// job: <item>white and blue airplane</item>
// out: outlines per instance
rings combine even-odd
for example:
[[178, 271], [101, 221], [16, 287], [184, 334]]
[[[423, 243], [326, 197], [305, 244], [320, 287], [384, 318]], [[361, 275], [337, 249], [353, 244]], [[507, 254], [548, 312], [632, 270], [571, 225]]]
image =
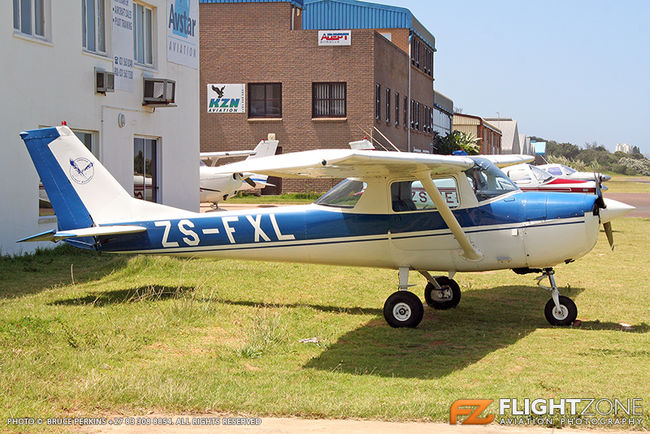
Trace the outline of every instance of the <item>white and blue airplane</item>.
[[[545, 316], [552, 325], [569, 325], [576, 319], [577, 309], [572, 299], [559, 295], [552, 266], [581, 258], [595, 246], [600, 225], [634, 208], [593, 194], [522, 192], [497, 167], [531, 160], [529, 156], [451, 156], [344, 149], [315, 150], [255, 159], [221, 166], [225, 174], [251, 172], [284, 177], [346, 178], [311, 205], [202, 214], [135, 199], [113, 177], [66, 126], [30, 130], [21, 134], [57, 215], [58, 228], [19, 241], [63, 240], [77, 247], [115, 253], [157, 254], [380, 267], [398, 270], [399, 290], [388, 297], [382, 313], [392, 327], [417, 327], [423, 316], [423, 302], [409, 290], [409, 270], [416, 270], [428, 280], [423, 297], [432, 308], [447, 309], [458, 305], [461, 294], [458, 284], [452, 279], [456, 272], [511, 269], [519, 273], [539, 272], [538, 283], [548, 277], [551, 297], [545, 307]], [[431, 276], [430, 271], [448, 272], [446, 276]]]
[[[268, 176], [260, 174], [235, 172], [231, 173], [225, 173], [215, 166], [218, 160], [225, 157], [236, 157], [245, 156], [249, 159], [257, 158], [274, 155], [278, 145], [278, 140], [261, 140], [253, 150], [212, 152], [200, 152], [200, 202], [210, 202], [215, 204], [226, 199], [241, 190], [247, 190], [261, 188], [271, 184], [267, 182]], [[205, 161], [211, 162], [210, 166]]]

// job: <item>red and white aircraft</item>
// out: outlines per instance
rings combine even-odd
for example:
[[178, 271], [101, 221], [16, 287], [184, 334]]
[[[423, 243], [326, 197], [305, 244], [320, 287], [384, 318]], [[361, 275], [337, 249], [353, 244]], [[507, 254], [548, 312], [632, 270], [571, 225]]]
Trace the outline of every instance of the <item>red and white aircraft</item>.
[[596, 182], [593, 176], [589, 181], [577, 179], [571, 179], [556, 177], [534, 165], [528, 164], [518, 164], [504, 169], [504, 173], [523, 191], [565, 192], [582, 193], [595, 193], [597, 188]]

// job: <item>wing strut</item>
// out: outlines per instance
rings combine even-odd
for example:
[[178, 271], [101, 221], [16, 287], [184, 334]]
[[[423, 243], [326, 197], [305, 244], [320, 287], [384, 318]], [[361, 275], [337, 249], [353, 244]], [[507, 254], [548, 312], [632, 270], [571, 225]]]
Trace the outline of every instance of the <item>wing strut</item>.
[[432, 180], [429, 172], [418, 174], [418, 178], [435, 205], [441, 216], [450, 229], [452, 233], [460, 245], [466, 258], [472, 260], [479, 260], [484, 256], [470, 244], [471, 243], [440, 193], [434, 182]]

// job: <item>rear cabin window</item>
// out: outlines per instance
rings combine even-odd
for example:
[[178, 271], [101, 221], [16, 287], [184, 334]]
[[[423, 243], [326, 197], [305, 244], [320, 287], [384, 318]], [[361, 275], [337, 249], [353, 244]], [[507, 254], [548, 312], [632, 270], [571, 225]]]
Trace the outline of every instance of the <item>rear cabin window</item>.
[[[392, 207], [393, 211], [398, 212], [426, 210], [433, 210], [437, 208], [422, 185], [420, 181], [403, 181], [391, 184], [391, 191]], [[459, 206], [459, 201], [456, 180], [453, 178], [442, 178], [433, 180], [447, 204], [451, 208], [455, 208]]]

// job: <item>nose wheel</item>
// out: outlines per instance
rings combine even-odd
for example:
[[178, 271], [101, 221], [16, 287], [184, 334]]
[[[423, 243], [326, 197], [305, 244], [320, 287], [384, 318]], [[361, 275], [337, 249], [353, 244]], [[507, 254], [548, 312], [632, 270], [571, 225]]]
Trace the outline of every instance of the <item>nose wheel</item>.
[[[546, 319], [551, 325], [562, 326], [571, 326], [577, 317], [577, 308], [574, 302], [568, 297], [559, 295], [559, 291], [555, 282], [554, 275], [554, 271], [551, 267], [543, 270], [542, 275], [536, 279], [538, 286], [551, 292], [551, 298], [547, 303], [544, 310]], [[548, 276], [551, 287], [542, 286], [541, 281]]]

